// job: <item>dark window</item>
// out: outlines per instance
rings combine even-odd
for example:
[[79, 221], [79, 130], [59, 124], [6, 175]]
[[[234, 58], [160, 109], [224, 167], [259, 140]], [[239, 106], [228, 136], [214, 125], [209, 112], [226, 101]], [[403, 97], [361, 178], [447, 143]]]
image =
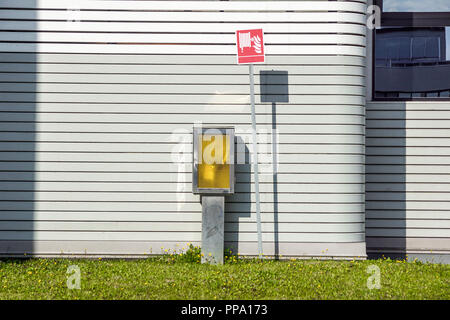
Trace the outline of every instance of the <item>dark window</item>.
[[382, 26], [375, 31], [374, 50], [374, 98], [407, 100], [416, 99], [448, 99], [450, 90], [450, 0], [386, 0], [377, 2], [382, 8]]

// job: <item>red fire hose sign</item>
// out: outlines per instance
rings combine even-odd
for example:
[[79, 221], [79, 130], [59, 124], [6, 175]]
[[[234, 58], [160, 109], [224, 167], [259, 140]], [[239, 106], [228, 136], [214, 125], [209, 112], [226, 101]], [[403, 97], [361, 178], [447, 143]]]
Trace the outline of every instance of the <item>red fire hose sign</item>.
[[236, 31], [237, 43], [237, 50], [238, 64], [263, 63], [265, 60], [264, 46], [263, 37], [263, 29], [254, 29], [252, 30], [240, 30]]

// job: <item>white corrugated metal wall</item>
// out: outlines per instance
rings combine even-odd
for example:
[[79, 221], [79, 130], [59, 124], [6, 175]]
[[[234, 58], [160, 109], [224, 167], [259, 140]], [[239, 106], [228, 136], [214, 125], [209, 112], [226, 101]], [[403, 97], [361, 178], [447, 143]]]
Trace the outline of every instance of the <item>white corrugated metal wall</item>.
[[[289, 103], [277, 103], [275, 118], [270, 104], [257, 104], [258, 129], [271, 133], [274, 119], [279, 133], [277, 184], [271, 173], [263, 174], [261, 189], [264, 253], [291, 256], [327, 256], [346, 257], [365, 256], [364, 150], [365, 136], [365, 1], [195, 1], [105, 1], [3, 0], [0, 7], [0, 252], [7, 255], [29, 253], [40, 255], [75, 254], [109, 255], [137, 255], [161, 252], [161, 248], [181, 248], [188, 242], [200, 245], [201, 209], [198, 196], [191, 195], [191, 131], [194, 123], [201, 122], [205, 125], [234, 125], [241, 138], [250, 128], [248, 67], [236, 65], [234, 30], [263, 26], [265, 33], [267, 64], [256, 66], [256, 70], [281, 70], [289, 73]], [[247, 164], [237, 166], [237, 193], [226, 200], [226, 246], [237, 247], [241, 254], [256, 254], [256, 232], [251, 167]], [[187, 150], [187, 157], [175, 157], [173, 151]], [[270, 141], [261, 143], [262, 150], [272, 150]]]
[[[450, 249], [450, 102], [374, 102], [367, 105], [367, 127], [366, 206], [367, 223], [366, 227], [368, 252], [372, 254], [386, 254], [418, 256], [427, 255], [450, 255]], [[436, 258], [438, 262], [442, 258]]]

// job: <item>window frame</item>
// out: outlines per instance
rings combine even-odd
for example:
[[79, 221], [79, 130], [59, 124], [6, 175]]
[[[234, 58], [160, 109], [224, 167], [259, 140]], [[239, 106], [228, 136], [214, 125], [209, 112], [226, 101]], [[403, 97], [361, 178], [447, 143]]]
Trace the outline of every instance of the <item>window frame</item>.
[[[373, 0], [373, 4], [381, 8], [381, 26], [394, 27], [440, 27], [448, 25], [450, 28], [450, 12], [383, 12], [383, 0]], [[375, 62], [376, 58], [375, 53], [376, 29], [372, 29], [372, 39], [371, 43], [372, 47], [372, 56], [371, 60], [372, 66], [372, 76], [371, 101], [410, 101], [441, 102], [450, 101], [450, 97], [435, 98], [423, 97], [400, 98], [376, 97], [375, 92], [375, 84], [376, 76], [375, 72], [376, 64]]]

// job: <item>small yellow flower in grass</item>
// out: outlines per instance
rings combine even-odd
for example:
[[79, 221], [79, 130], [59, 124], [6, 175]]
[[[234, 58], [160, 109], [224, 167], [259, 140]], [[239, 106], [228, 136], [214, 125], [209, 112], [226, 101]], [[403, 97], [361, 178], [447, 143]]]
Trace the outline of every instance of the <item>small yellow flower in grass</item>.
[[30, 275], [33, 273], [30, 271], [27, 273]]

